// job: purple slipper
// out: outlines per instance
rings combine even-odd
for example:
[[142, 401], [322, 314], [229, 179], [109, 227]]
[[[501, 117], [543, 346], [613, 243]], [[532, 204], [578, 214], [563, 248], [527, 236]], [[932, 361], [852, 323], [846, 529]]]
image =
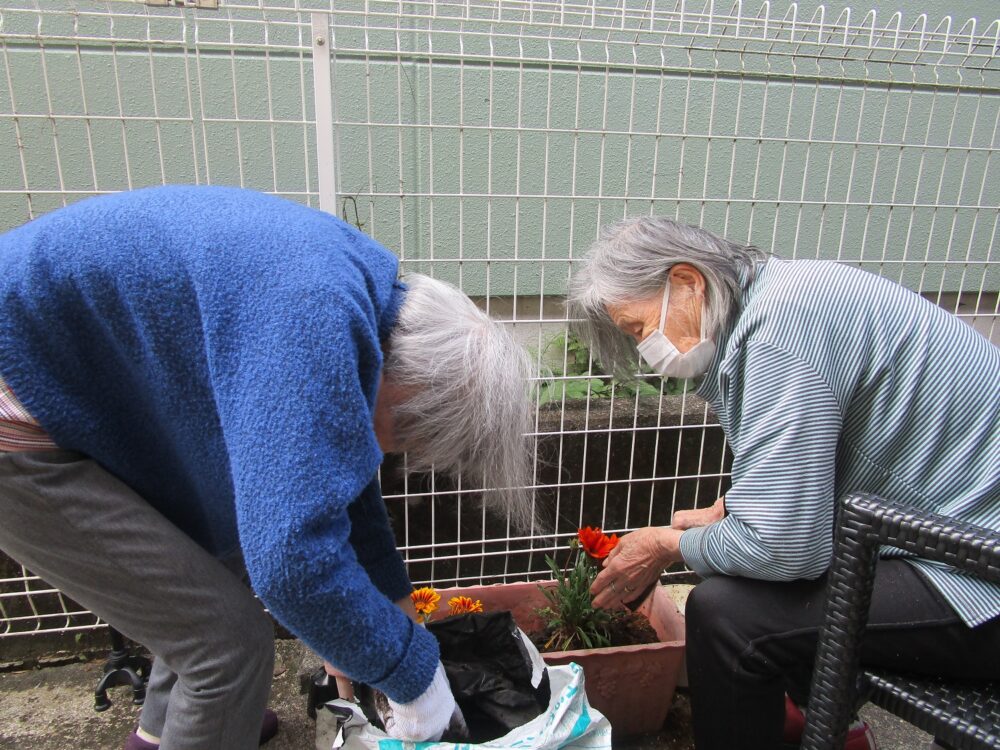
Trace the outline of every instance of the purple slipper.
[[270, 709], [265, 709], [264, 715], [261, 728], [259, 744], [263, 745], [271, 739], [277, 734], [279, 722], [276, 713]]
[[124, 750], [158, 750], [159, 746], [158, 744], [151, 743], [139, 737], [135, 732], [131, 732], [127, 738], [124, 746]]
[[[270, 709], [265, 709], [260, 735], [259, 744], [263, 745], [271, 739], [277, 734], [279, 723], [278, 718], [276, 713]], [[135, 732], [131, 732], [127, 738], [124, 746], [124, 750], [158, 750], [159, 746], [158, 744], [151, 743], [139, 737]]]

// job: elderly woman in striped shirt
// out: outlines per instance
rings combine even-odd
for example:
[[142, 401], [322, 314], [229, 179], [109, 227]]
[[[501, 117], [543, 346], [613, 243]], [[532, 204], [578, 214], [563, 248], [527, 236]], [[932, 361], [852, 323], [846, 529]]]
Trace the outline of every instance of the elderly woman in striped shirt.
[[[1000, 530], [1000, 350], [967, 325], [902, 286], [854, 267], [814, 260], [782, 261], [700, 229], [657, 217], [628, 219], [605, 229], [572, 282], [568, 308], [597, 359], [619, 376], [634, 377], [640, 358], [663, 377], [699, 379], [698, 393], [713, 407], [733, 450], [732, 486], [711, 508], [675, 513], [671, 527], [640, 529], [624, 537], [591, 589], [597, 606], [618, 605], [657, 579], [665, 565], [683, 561], [703, 578], [687, 603], [687, 656], [698, 750], [778, 747], [783, 739], [783, 716], [795, 710], [785, 691], [802, 703], [807, 692], [832, 545], [835, 498], [849, 491], [870, 492]], [[949, 676], [1000, 678], [1000, 588], [926, 561], [889, 559], [879, 566], [863, 658], [867, 663]], [[848, 747], [867, 747], [869, 739], [855, 731]]]

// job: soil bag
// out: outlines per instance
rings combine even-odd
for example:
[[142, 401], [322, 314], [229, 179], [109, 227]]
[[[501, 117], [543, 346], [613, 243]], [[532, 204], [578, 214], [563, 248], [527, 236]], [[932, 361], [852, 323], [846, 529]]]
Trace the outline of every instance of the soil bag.
[[[587, 704], [582, 668], [575, 664], [547, 668], [528, 636], [518, 629], [509, 612], [457, 615], [427, 626], [438, 639], [444, 668], [469, 730], [467, 736], [448, 736], [435, 743], [419, 743], [420, 750], [471, 750], [475, 748], [514, 748], [601, 750], [611, 748], [611, 726], [605, 717]], [[415, 745], [390, 738], [383, 732], [388, 703], [380, 692], [355, 684], [357, 704], [342, 700], [329, 701], [317, 712], [317, 748], [323, 750], [401, 750]]]
[[551, 698], [543, 712], [527, 723], [496, 739], [477, 744], [462, 742], [411, 743], [390, 738], [367, 720], [357, 704], [338, 699], [324, 704], [317, 713], [317, 750], [446, 750], [508, 749], [557, 750], [611, 750], [611, 726], [607, 719], [587, 702], [582, 668], [573, 662], [567, 665], [547, 667]]

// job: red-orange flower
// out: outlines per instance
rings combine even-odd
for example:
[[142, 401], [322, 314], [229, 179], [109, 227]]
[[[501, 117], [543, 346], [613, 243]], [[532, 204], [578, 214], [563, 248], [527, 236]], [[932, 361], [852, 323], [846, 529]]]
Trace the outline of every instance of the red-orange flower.
[[450, 609], [449, 615], [455, 615], [469, 613], [483, 612], [483, 606], [480, 600], [474, 600], [470, 597], [466, 596], [458, 596], [450, 598], [448, 602]]
[[585, 552], [591, 557], [597, 559], [601, 559], [606, 558], [611, 551], [617, 546], [619, 539], [615, 533], [610, 536], [603, 533], [600, 527], [591, 527], [583, 527], [578, 530], [578, 539]]
[[410, 597], [417, 612], [424, 621], [437, 609], [438, 603], [441, 597], [433, 588], [429, 587], [418, 588], [411, 592]]

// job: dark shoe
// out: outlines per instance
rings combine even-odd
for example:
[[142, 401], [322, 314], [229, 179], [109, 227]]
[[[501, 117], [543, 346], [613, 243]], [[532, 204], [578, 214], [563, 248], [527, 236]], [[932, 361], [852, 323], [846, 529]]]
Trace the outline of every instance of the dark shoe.
[[[260, 735], [259, 744], [263, 745], [276, 735], [279, 727], [279, 721], [276, 713], [270, 709], [265, 709]], [[124, 750], [158, 750], [159, 746], [158, 744], [151, 743], [139, 737], [135, 732], [131, 732], [127, 738], [124, 748]]]
[[260, 735], [259, 745], [262, 745], [266, 743], [276, 735], [279, 727], [279, 721], [276, 713], [270, 709], [265, 709]]
[[[803, 712], [786, 694], [785, 699], [785, 715], [783, 739], [783, 748], [791, 749], [799, 746], [806, 721]], [[844, 750], [878, 750], [878, 746], [870, 726], [865, 722], [856, 718], [849, 727], [847, 737], [845, 741]]]

